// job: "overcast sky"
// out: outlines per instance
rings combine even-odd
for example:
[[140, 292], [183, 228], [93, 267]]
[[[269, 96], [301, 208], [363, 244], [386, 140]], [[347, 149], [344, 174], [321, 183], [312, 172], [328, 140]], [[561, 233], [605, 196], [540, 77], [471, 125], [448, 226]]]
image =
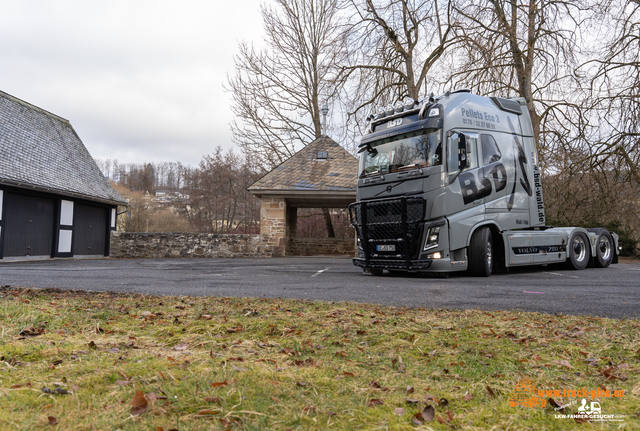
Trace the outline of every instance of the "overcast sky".
[[239, 40], [261, 42], [262, 24], [258, 6], [269, 0], [116, 0], [1, 0], [0, 9], [0, 90], [68, 119], [95, 159], [117, 158], [119, 162], [174, 161], [195, 165], [216, 147], [231, 148], [230, 130], [230, 95], [223, 90], [227, 74], [233, 72], [233, 59]]

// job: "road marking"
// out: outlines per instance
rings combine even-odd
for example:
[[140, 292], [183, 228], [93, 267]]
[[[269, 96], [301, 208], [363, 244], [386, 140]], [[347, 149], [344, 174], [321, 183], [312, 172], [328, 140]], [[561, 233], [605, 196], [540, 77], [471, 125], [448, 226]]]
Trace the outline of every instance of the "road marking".
[[578, 278], [580, 277], [576, 276], [564, 274], [552, 272], [545, 272], [545, 273], [554, 275], [568, 277], [574, 278]]
[[325, 269], [317, 271], [316, 273], [311, 276], [311, 277], [315, 277], [324, 272], [328, 270], [329, 270], [329, 268], [325, 268]]

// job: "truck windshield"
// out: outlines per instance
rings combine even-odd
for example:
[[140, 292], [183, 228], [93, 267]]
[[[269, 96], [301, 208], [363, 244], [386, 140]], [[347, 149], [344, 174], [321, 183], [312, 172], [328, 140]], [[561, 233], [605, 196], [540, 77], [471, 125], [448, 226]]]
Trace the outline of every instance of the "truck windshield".
[[428, 129], [401, 134], [373, 142], [360, 155], [360, 176], [372, 175], [413, 168], [442, 165], [442, 149], [440, 129]]

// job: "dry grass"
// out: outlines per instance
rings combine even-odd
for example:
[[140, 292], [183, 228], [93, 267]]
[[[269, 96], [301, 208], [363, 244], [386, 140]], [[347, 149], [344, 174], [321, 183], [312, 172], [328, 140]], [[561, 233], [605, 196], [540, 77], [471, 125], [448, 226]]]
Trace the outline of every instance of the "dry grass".
[[[0, 292], [0, 349], [2, 371], [0, 375], [0, 428], [10, 430], [175, 430], [436, 429], [522, 429], [541, 430], [612, 427], [640, 430], [640, 349], [638, 321], [525, 313], [410, 309], [357, 304], [261, 299], [162, 297], [4, 288]], [[518, 382], [528, 377], [539, 389], [596, 389], [625, 390], [625, 397], [611, 398], [596, 396], [604, 414], [624, 415], [621, 422], [591, 424], [556, 418], [548, 398], [561, 405], [576, 401], [565, 413], [576, 412], [582, 398], [545, 395], [546, 407], [510, 407], [509, 400]]]

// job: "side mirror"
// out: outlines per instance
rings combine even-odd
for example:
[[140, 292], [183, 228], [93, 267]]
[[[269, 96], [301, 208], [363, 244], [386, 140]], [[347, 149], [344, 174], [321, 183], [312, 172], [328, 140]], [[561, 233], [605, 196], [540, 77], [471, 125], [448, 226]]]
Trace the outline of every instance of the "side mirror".
[[465, 135], [461, 133], [457, 134], [458, 140], [458, 166], [459, 172], [469, 167], [468, 151], [467, 140]]

